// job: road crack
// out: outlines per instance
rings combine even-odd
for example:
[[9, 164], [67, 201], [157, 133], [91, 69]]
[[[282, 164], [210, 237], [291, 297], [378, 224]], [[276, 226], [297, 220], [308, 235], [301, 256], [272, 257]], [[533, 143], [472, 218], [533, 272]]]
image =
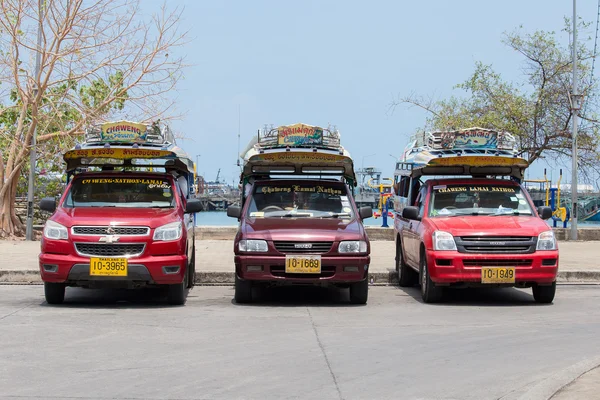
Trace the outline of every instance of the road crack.
[[309, 308], [307, 306], [307, 311], [310, 318], [311, 325], [313, 329], [318, 345], [322, 353], [334, 384], [340, 400], [343, 400], [343, 397], [335, 375], [333, 371], [329, 360], [324, 348], [323, 343], [322, 343], [311, 313]]

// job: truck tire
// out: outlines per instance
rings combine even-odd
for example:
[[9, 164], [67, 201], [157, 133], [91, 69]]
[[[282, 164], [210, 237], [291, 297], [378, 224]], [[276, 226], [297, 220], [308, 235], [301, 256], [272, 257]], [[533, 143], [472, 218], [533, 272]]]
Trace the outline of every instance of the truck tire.
[[184, 278], [182, 282], [178, 284], [168, 285], [168, 289], [167, 298], [169, 305], [183, 305], [186, 303], [188, 287], [188, 281], [189, 271], [185, 271]]
[[252, 303], [252, 291], [253, 285], [251, 281], [245, 280], [241, 280], [236, 273], [235, 278], [235, 294], [234, 296], [236, 303], [242, 304], [247, 303]]
[[534, 300], [538, 303], [544, 304], [548, 304], [552, 303], [555, 296], [556, 288], [556, 282], [551, 283], [553, 284], [547, 286], [535, 285], [532, 288]]
[[417, 273], [404, 262], [402, 250], [402, 245], [399, 239], [396, 243], [396, 252], [395, 267], [398, 277], [398, 282], [400, 287], [409, 287], [414, 286], [418, 282], [418, 278]]
[[431, 279], [427, 265], [427, 261], [426, 256], [422, 253], [420, 261], [421, 268], [420, 269], [420, 278], [421, 290], [422, 298], [425, 303], [435, 303], [440, 301], [443, 295], [443, 288], [435, 285], [435, 284]]
[[44, 285], [45, 298], [48, 304], [62, 304], [64, 300], [65, 294], [65, 285], [61, 283], [55, 283], [45, 282]]
[[366, 304], [368, 299], [368, 279], [365, 278], [364, 280], [356, 283], [352, 283], [349, 289], [350, 301], [353, 304]]

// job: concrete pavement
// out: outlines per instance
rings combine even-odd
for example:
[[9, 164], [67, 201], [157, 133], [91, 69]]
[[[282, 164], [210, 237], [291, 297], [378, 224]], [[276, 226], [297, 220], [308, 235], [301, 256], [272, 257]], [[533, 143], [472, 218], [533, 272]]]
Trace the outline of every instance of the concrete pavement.
[[281, 288], [262, 292], [257, 304], [240, 306], [232, 302], [233, 290], [229, 287], [194, 287], [185, 307], [168, 307], [158, 291], [108, 291], [67, 288], [66, 304], [56, 307], [46, 305], [39, 286], [0, 286], [0, 389], [0, 399], [212, 399], [377, 399], [544, 400], [548, 397], [528, 397], [531, 389], [599, 352], [597, 340], [600, 333], [600, 286], [562, 286], [554, 305], [536, 305], [528, 290], [506, 289], [455, 291], [444, 305], [423, 305], [417, 288], [373, 287], [368, 306], [350, 306], [346, 291], [317, 288]]
[[[559, 282], [600, 282], [600, 241], [568, 241], [559, 243], [560, 255]], [[37, 258], [40, 251], [40, 242], [12, 241], [0, 241], [0, 282], [19, 282], [40, 283]], [[233, 283], [233, 242], [229, 240], [196, 240], [197, 279], [199, 283]], [[393, 282], [395, 276], [394, 269], [395, 245], [393, 241], [378, 241], [371, 241], [371, 258], [370, 273], [374, 283], [388, 283]]]

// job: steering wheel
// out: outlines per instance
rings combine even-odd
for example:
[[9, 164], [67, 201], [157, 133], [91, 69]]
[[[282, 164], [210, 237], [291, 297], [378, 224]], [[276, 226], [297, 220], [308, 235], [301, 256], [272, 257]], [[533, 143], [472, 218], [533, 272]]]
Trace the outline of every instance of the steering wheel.
[[274, 205], [270, 205], [262, 209], [263, 213], [265, 211], [269, 211], [273, 210], [278, 211], [283, 211], [283, 208]]

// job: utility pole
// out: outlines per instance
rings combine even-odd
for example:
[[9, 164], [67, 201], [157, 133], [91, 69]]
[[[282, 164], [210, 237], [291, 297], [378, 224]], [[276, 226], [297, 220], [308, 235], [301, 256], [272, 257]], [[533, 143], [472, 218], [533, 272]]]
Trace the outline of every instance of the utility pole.
[[[35, 183], [36, 152], [37, 138], [37, 128], [38, 122], [36, 117], [35, 125], [31, 143], [30, 154], [30, 166], [28, 188], [28, 204], [26, 230], [26, 240], [30, 241], [33, 240], [33, 219], [34, 207], [33, 203], [34, 199]], [[38, 79], [40, 72], [42, 32], [41, 33], [42, 21], [42, 0], [38, 0], [38, 30], [36, 54], [36, 60], [34, 76], [33, 98], [36, 100], [38, 93]]]
[[577, 191], [578, 187], [578, 168], [577, 145], [578, 113], [581, 107], [581, 97], [578, 93], [577, 82], [577, 23], [576, 0], [573, 0], [573, 40], [572, 47], [573, 69], [573, 77], [571, 103], [573, 128], [572, 137], [572, 169], [571, 192], [572, 199], [571, 222], [571, 240], [577, 240], [578, 236], [577, 217], [577, 207], [578, 195]]

